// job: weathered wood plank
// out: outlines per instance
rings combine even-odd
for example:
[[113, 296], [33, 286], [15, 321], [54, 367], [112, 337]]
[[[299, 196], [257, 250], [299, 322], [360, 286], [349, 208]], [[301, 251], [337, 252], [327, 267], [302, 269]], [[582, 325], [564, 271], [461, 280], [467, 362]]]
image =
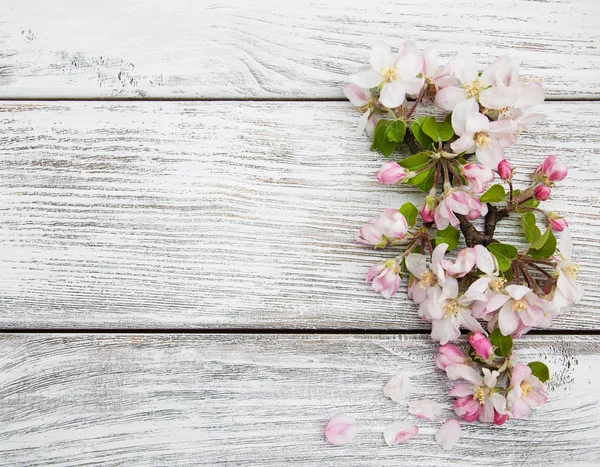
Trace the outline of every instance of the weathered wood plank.
[[101, 2], [22, 0], [3, 3], [0, 24], [0, 97], [21, 98], [30, 97], [233, 98], [329, 98], [342, 96], [342, 85], [358, 66], [368, 61], [368, 48], [379, 37], [397, 45], [408, 37], [425, 45], [438, 44], [445, 56], [468, 48], [488, 64], [494, 56], [511, 51], [520, 57], [526, 77], [541, 79], [550, 95], [556, 97], [599, 97], [600, 86], [596, 71], [600, 68], [600, 31], [597, 26], [600, 8], [596, 0], [508, 1], [432, 0], [378, 1], [376, 5], [360, 0], [329, 2], [259, 0], [249, 3], [214, 0], [193, 1], [185, 0], [114, 0]]
[[[445, 406], [442, 420], [453, 416], [450, 399], [446, 394], [451, 385], [433, 363], [436, 347], [427, 336], [171, 335], [0, 335], [0, 466], [65, 465], [273, 465], [455, 465], [534, 465], [600, 461], [600, 422], [599, 337], [531, 336], [518, 341], [522, 361], [541, 359], [549, 365], [552, 375], [549, 404], [535, 410], [527, 420], [514, 420], [501, 427], [463, 424], [463, 437], [454, 451], [446, 452], [436, 445], [433, 435], [441, 422], [418, 421], [421, 433], [407, 444], [391, 448], [384, 445], [381, 432], [388, 423], [410, 417], [404, 405], [396, 405], [382, 395], [382, 387], [400, 368], [410, 373], [413, 384], [412, 398], [432, 398]], [[354, 444], [338, 448], [325, 444], [322, 430], [329, 417], [338, 412], [353, 413], [361, 423]]]
[[[383, 162], [381, 155], [370, 151], [368, 138], [354, 134], [357, 115], [349, 103], [92, 103], [72, 102], [64, 103], [6, 103], [0, 106], [0, 212], [0, 327], [157, 328], [316, 328], [421, 329], [428, 328], [404, 294], [387, 301], [363, 283], [368, 267], [389, 254], [360, 246], [355, 239], [357, 228], [383, 208], [423, 199], [411, 188], [392, 188], [379, 184], [373, 174]], [[509, 151], [521, 182], [548, 153], [556, 153], [572, 167], [568, 179], [553, 191], [553, 208], [565, 214], [571, 224], [586, 297], [569, 315], [556, 321], [555, 329], [600, 329], [598, 277], [600, 270], [600, 196], [597, 187], [600, 171], [596, 158], [600, 147], [600, 103], [550, 103], [542, 108], [549, 116]], [[498, 230], [501, 237], [513, 241], [521, 237], [517, 218]]]

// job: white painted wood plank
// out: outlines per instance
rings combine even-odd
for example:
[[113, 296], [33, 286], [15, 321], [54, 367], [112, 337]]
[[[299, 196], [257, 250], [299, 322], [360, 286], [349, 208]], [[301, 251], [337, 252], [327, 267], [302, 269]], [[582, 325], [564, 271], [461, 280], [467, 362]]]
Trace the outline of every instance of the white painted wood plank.
[[[157, 328], [319, 328], [426, 329], [429, 325], [418, 318], [415, 307], [403, 293], [388, 301], [363, 284], [368, 267], [389, 253], [371, 250], [355, 242], [357, 228], [386, 207], [398, 207], [407, 200], [423, 201], [413, 188], [383, 186], [373, 177], [384, 157], [370, 150], [367, 137], [354, 135], [358, 115], [349, 103], [160, 103], [61, 103], [6, 103], [0, 106], [0, 252], [0, 327]], [[570, 163], [570, 176], [553, 193], [553, 208], [566, 215], [572, 227], [576, 256], [582, 261], [581, 278], [587, 294], [571, 313], [555, 321], [555, 329], [600, 329], [600, 292], [595, 285], [600, 273], [600, 195], [597, 188], [600, 172], [597, 156], [600, 145], [600, 103], [553, 103], [542, 106], [549, 117], [508, 150], [521, 182], [549, 152]], [[499, 238], [514, 241], [522, 236], [516, 219], [501, 223]]]
[[26, 97], [241, 98], [342, 98], [342, 86], [358, 66], [368, 62], [368, 50], [375, 39], [382, 38], [397, 46], [409, 37], [425, 45], [438, 44], [446, 57], [461, 50], [472, 50], [484, 64], [509, 51], [520, 57], [524, 74], [543, 81], [549, 95], [556, 97], [599, 97], [600, 83], [597, 76], [600, 65], [600, 7], [597, 0], [507, 1], [435, 0], [379, 1], [375, 4], [361, 0], [331, 1], [327, 2], [260, 0], [249, 2], [234, 2], [222, 0], [107, 0], [100, 2], [82, 2], [78, 0], [1, 0], [0, 5], [0, 97], [22, 98]]
[[[434, 442], [434, 434], [441, 422], [418, 420], [420, 434], [404, 446], [385, 447], [381, 433], [388, 423], [410, 417], [405, 406], [395, 404], [382, 395], [382, 387], [400, 369], [410, 372], [413, 385], [413, 399], [430, 398], [444, 405], [443, 420], [453, 416], [452, 401], [446, 394], [452, 385], [432, 363], [437, 348], [428, 336], [203, 335], [0, 335], [0, 466], [66, 465], [252, 465], [269, 466], [296, 465], [342, 466], [355, 465], [560, 465], [600, 461], [600, 442], [599, 337], [559, 336], [530, 336], [519, 341], [518, 352], [523, 361], [541, 360], [547, 362], [553, 375], [548, 405], [535, 409], [528, 419], [510, 421], [502, 427], [464, 423], [463, 438], [452, 452], [445, 452]], [[322, 436], [327, 419], [338, 412], [352, 413], [361, 423], [354, 444], [339, 448], [327, 445]]]

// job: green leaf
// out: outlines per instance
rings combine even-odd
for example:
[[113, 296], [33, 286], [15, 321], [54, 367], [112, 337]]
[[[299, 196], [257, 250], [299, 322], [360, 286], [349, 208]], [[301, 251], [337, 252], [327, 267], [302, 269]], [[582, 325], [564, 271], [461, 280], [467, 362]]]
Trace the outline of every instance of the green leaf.
[[445, 229], [437, 232], [435, 240], [436, 247], [437, 246], [442, 243], [448, 244], [448, 251], [449, 251], [457, 247], [459, 243], [460, 231], [451, 226], [450, 226]]
[[423, 172], [427, 174], [427, 176], [422, 182], [415, 184], [415, 186], [424, 192], [429, 192], [432, 188], [434, 184], [435, 180], [436, 171], [437, 171], [435, 167], [433, 167]]
[[[417, 186], [417, 187], [428, 180], [435, 172], [435, 167], [432, 167], [416, 175], [409, 179], [406, 183], [410, 185]], [[423, 191], [427, 191], [429, 190], [425, 190]]]
[[406, 131], [406, 123], [402, 120], [394, 120], [387, 130], [387, 138], [392, 141], [398, 143], [402, 142], [404, 139]]
[[406, 158], [399, 162], [399, 165], [410, 170], [415, 171], [426, 166], [426, 165], [430, 163], [431, 159], [430, 157], [432, 153], [428, 151], [424, 151], [407, 158]]
[[417, 208], [411, 202], [407, 202], [402, 205], [399, 211], [406, 219], [409, 226], [414, 226], [419, 212]]
[[504, 272], [510, 269], [513, 259], [517, 256], [518, 250], [514, 246], [506, 244], [498, 243], [493, 243], [487, 246], [487, 248], [497, 259], [500, 271]]
[[454, 135], [454, 131], [452, 125], [448, 122], [437, 122], [435, 117], [431, 116], [426, 119], [421, 126], [421, 130], [435, 142], [442, 141], [442, 142], [450, 140]]
[[487, 246], [488, 250], [494, 254], [499, 254], [504, 257], [512, 260], [512, 259], [516, 258], [518, 252], [517, 248], [511, 245], [502, 243], [493, 243]]
[[504, 336], [498, 328], [492, 332], [490, 340], [491, 344], [495, 347], [495, 354], [499, 356], [508, 357], [510, 356], [512, 351], [513, 345], [513, 340], [510, 335]]
[[550, 378], [550, 372], [547, 366], [541, 362], [538, 361], [534, 362], [530, 362], [528, 365], [532, 371], [532, 374], [536, 377], [542, 382], [547, 382]]
[[433, 146], [433, 140], [425, 134], [422, 130], [421, 126], [418, 122], [414, 122], [411, 126], [412, 132], [415, 138], [421, 145], [425, 149], [431, 149]]
[[393, 122], [390, 120], [383, 119], [378, 122], [374, 133], [374, 137], [371, 149], [376, 149], [380, 151], [384, 156], [388, 157], [392, 154], [396, 147], [397, 143], [388, 139], [387, 135], [387, 131], [389, 127]]
[[486, 191], [480, 198], [480, 202], [498, 202], [506, 200], [506, 194], [505, 190], [503, 186], [499, 184], [495, 184]]
[[536, 224], [536, 220], [535, 216], [532, 212], [528, 212], [522, 215], [522, 224], [525, 232], [526, 238], [528, 242], [533, 244], [538, 239], [542, 236], [541, 232], [539, 228]]
[[529, 254], [536, 259], [543, 259], [548, 258], [554, 254], [556, 250], [557, 243], [556, 238], [554, 234], [551, 229], [548, 229], [540, 239], [536, 240], [536, 245], [540, 243], [541, 238], [546, 237], [546, 240], [543, 245], [539, 248], [533, 248], [533, 247], [529, 250]]
[[535, 242], [532, 242], [532, 244], [531, 248], [537, 250], [543, 247], [548, 240], [549, 237], [551, 232], [552, 232], [551, 229], [547, 229], [545, 233], [535, 240]]

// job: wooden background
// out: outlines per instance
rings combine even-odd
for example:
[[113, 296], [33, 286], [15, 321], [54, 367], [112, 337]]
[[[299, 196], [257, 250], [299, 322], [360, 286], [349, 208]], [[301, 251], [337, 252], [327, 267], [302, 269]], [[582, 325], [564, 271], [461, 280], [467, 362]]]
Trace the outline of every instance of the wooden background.
[[[480, 465], [600, 464], [600, 326], [599, 301], [600, 150], [600, 4], [593, 0], [376, 2], [253, 2], [134, 0], [83, 2], [72, 0], [0, 0], [0, 433], [0, 466], [79, 465]], [[356, 244], [356, 230], [380, 209], [420, 198], [412, 189], [384, 187], [373, 177], [383, 158], [370, 150], [368, 139], [354, 134], [358, 114], [341, 92], [348, 75], [368, 59], [370, 44], [379, 37], [395, 45], [410, 37], [422, 46], [438, 44], [444, 57], [461, 50], [472, 49], [483, 65], [509, 50], [520, 58], [524, 77], [541, 79], [549, 97], [540, 110], [549, 115], [508, 151], [521, 180], [550, 153], [569, 163], [570, 175], [553, 193], [552, 207], [569, 218], [586, 297], [547, 332], [534, 332], [517, 342], [523, 360], [545, 360], [553, 373], [550, 402], [526, 419], [497, 427], [464, 424], [463, 438], [453, 452], [444, 452], [432, 439], [439, 423], [422, 421], [420, 435], [404, 446], [386, 447], [380, 433], [387, 424], [407, 416], [406, 409], [384, 398], [380, 389], [401, 368], [413, 376], [414, 398], [432, 398], [445, 405], [444, 419], [452, 415], [447, 381], [432, 363], [436, 347], [405, 293], [386, 301], [362, 282], [369, 265], [386, 256]], [[321, 433], [328, 418], [339, 411], [355, 414], [361, 425], [354, 444], [344, 447], [327, 446]], [[518, 223], [509, 218], [498, 232], [507, 241], [519, 238]]]

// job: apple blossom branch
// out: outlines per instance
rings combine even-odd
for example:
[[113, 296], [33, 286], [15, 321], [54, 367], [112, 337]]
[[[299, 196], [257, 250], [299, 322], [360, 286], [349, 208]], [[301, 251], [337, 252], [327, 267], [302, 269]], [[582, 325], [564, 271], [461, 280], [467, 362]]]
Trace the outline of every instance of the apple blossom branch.
[[[374, 43], [369, 64], [358, 71], [344, 88], [346, 96], [361, 112], [357, 131], [372, 138], [372, 148], [390, 159], [375, 173], [378, 180], [386, 185], [409, 184], [424, 193], [424, 201], [418, 207], [408, 201], [399, 208], [389, 208], [360, 229], [359, 242], [377, 249], [401, 249], [393, 257], [369, 268], [366, 281], [387, 299], [395, 295], [405, 277], [409, 298], [418, 305], [418, 316], [432, 323], [431, 337], [441, 344], [439, 360], [448, 359], [448, 364], [438, 364], [457, 384], [449, 394], [457, 397], [454, 412], [465, 420], [501, 424], [510, 418], [521, 418], [548, 399], [545, 383], [549, 378], [548, 369], [540, 361], [524, 365], [515, 363], [512, 341], [536, 327], [549, 328], [553, 318], [568, 311], [584, 294], [577, 280], [579, 265], [571, 259], [571, 239], [566, 219], [540, 206], [549, 199], [556, 184], [567, 176], [567, 166], [550, 155], [534, 170], [529, 185], [521, 189], [513, 185], [514, 170], [505, 156], [505, 149], [514, 145], [528, 128], [545, 116], [528, 111], [545, 100], [541, 83], [520, 81], [518, 62], [509, 55], [499, 57], [481, 71], [471, 54], [461, 51], [442, 66], [435, 46], [420, 51], [412, 41], [405, 41], [395, 53], [383, 42]], [[495, 239], [496, 224], [511, 215], [520, 218], [526, 249]], [[468, 348], [464, 352], [449, 342], [461, 336], [461, 327], [471, 331]], [[447, 114], [439, 121], [435, 115], [413, 116], [420, 103]], [[395, 437], [414, 436], [419, 431], [405, 425], [392, 428]], [[466, 245], [452, 258], [445, 256], [459, 246], [461, 234]], [[403, 158], [402, 143], [409, 148], [411, 155]], [[482, 232], [472, 221], [483, 219]], [[407, 96], [415, 99], [409, 105]]]

